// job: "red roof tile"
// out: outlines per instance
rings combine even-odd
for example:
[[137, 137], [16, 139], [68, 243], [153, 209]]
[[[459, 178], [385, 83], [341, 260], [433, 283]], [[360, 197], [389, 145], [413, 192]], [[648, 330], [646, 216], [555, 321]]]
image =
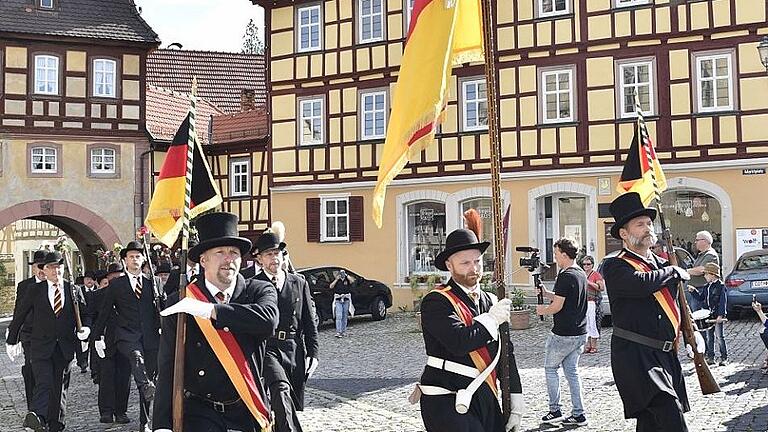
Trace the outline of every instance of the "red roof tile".
[[269, 132], [267, 113], [267, 108], [263, 106], [253, 110], [234, 114], [215, 115], [213, 118], [213, 144], [223, 144], [257, 140], [265, 138]]
[[[148, 84], [146, 93], [147, 129], [155, 140], [164, 141], [171, 141], [173, 137], [186, 116], [189, 109], [189, 95]], [[217, 107], [204, 99], [198, 98], [196, 117], [196, 130], [200, 144], [209, 144], [209, 125], [211, 116], [224, 114]]]

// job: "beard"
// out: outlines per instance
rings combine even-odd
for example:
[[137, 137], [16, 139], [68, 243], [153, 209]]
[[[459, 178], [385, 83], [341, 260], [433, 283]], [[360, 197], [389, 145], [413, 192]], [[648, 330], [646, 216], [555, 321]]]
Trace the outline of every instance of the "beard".
[[217, 280], [219, 283], [228, 285], [232, 283], [237, 274], [237, 269], [231, 267], [228, 269], [220, 268], [216, 275]]
[[627, 240], [628, 244], [633, 248], [649, 248], [657, 243], [658, 238], [654, 231], [641, 237], [637, 237], [630, 234]]
[[482, 275], [473, 272], [473, 273], [462, 274], [454, 273], [451, 274], [452, 279], [461, 285], [470, 288], [476, 286], [481, 279]]

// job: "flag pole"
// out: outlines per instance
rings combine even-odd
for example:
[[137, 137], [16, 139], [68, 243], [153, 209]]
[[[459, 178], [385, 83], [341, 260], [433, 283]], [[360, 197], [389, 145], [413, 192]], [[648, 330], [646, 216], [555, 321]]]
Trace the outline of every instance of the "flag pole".
[[[186, 267], [188, 254], [192, 176], [194, 153], [196, 142], [195, 122], [196, 104], [197, 78], [193, 77], [190, 99], [189, 124], [189, 130], [187, 147], [185, 192], [181, 243], [179, 301], [186, 296], [187, 276]], [[177, 321], [174, 363], [172, 404], [173, 426], [174, 432], [183, 432], [184, 406], [184, 383], [186, 324], [186, 314], [177, 314]]]
[[[506, 298], [505, 261], [504, 234], [502, 219], [502, 206], [500, 180], [501, 162], [501, 152], [498, 128], [498, 118], [496, 87], [496, 75], [495, 42], [493, 20], [492, 0], [482, 0], [481, 5], [482, 13], [487, 102], [488, 131], [489, 135], [492, 191], [492, 206], [495, 260], [494, 277], [498, 299]], [[509, 417], [511, 410], [511, 398], [509, 381], [509, 326], [506, 322], [499, 327], [499, 339], [501, 351], [499, 366], [499, 378], [501, 389], [502, 411], [505, 421]]]

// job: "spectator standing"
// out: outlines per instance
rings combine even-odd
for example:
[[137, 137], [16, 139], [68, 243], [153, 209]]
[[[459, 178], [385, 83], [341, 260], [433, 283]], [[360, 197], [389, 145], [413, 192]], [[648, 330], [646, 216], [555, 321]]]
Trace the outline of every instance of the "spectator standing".
[[597, 353], [598, 340], [600, 336], [599, 328], [599, 324], [602, 318], [602, 314], [600, 309], [600, 305], [602, 298], [602, 294], [605, 288], [604, 280], [601, 274], [595, 270], [595, 261], [593, 257], [589, 256], [585, 256], [582, 260], [581, 266], [587, 277], [587, 319], [586, 323], [587, 337], [587, 342], [583, 353]]
[[340, 338], [345, 336], [348, 322], [348, 318], [350, 314], [354, 317], [354, 307], [352, 304], [351, 281], [345, 270], [341, 270], [330, 286], [334, 293], [333, 312], [335, 318], [336, 328], [336, 332], [335, 337]]
[[686, 295], [686, 299], [690, 307], [691, 311], [695, 311], [701, 308], [700, 304], [696, 297], [700, 296], [701, 289], [708, 284], [704, 276], [704, 266], [708, 263], [714, 263], [720, 265], [719, 257], [716, 251], [712, 248], [713, 238], [711, 234], [707, 231], [700, 231], [695, 235], [694, 247], [698, 253], [696, 257], [692, 268], [687, 270], [691, 277], [688, 286], [694, 288], [699, 294], [695, 297], [689, 289]]
[[726, 290], [721, 280], [720, 269], [719, 265], [712, 263], [707, 263], [704, 267], [704, 276], [708, 283], [697, 292], [693, 291], [696, 296], [701, 308], [711, 310], [709, 321], [715, 321], [703, 333], [706, 343], [706, 357], [708, 364], [715, 364], [714, 344], [716, 335], [719, 342], [719, 346], [720, 358], [719, 365], [723, 366], [727, 364], [727, 348], [724, 336], [723, 328], [726, 320], [727, 300]]

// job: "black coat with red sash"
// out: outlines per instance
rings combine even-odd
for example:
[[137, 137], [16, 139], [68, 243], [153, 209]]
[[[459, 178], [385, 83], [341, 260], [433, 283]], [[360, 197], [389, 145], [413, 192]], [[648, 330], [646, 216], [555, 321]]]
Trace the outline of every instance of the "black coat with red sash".
[[[473, 318], [488, 311], [494, 302], [488, 293], [480, 292], [479, 309], [460, 286], [451, 279], [445, 286], [431, 292], [424, 297], [421, 304], [421, 318], [426, 351], [427, 355], [475, 368], [470, 352], [485, 348], [487, 363], [492, 361], [498, 351], [498, 343], [481, 323], [474, 321], [467, 327], [449, 299], [438, 290], [447, 290], [465, 305]], [[462, 415], [455, 412], [455, 395], [435, 396], [421, 395], [421, 408], [425, 426], [428, 431], [450, 432], [454, 431], [469, 432], [480, 430], [487, 432], [504, 432], [505, 422], [495, 393], [488, 384], [484, 382], [474, 394], [468, 412]], [[426, 366], [420, 380], [421, 385], [441, 387], [453, 391], [466, 388], [473, 379], [429, 366]], [[510, 342], [509, 351], [510, 389], [512, 393], [523, 393], [515, 359], [513, 346]]]
[[[663, 294], [672, 299], [677, 299], [679, 279], [675, 270], [663, 259], [653, 254], [650, 263], [624, 248], [617, 257], [607, 258], [602, 267], [610, 303], [614, 327], [626, 330], [661, 341], [674, 341], [677, 334], [668, 313], [653, 293]], [[664, 392], [677, 399], [684, 413], [690, 410], [679, 358], [674, 350], [667, 352], [621, 338], [614, 335], [611, 342], [611, 361], [614, 378], [624, 406], [625, 418], [632, 418], [645, 409], [657, 394]], [[677, 308], [676, 300], [670, 301]]]
[[[270, 283], [256, 280], [245, 280], [239, 275], [229, 303], [214, 305], [217, 319], [211, 321], [214, 328], [232, 334], [240, 347], [253, 377], [261, 400], [268, 410], [269, 406], [261, 379], [266, 340], [273, 334], [278, 321], [277, 296], [275, 289]], [[193, 317], [188, 316], [186, 322], [184, 389], [188, 397], [198, 401], [202, 398], [219, 402], [238, 400], [240, 396], [205, 336]], [[171, 429], [172, 423], [172, 399], [177, 315], [171, 315], [162, 319], [162, 331], [158, 357], [158, 379], [153, 411], [153, 427]], [[206, 287], [202, 286], [198, 289], [210, 303], [217, 303]], [[179, 300], [177, 292], [167, 298], [167, 306], [171, 306]], [[254, 430], [259, 430], [255, 420], [253, 421]], [[201, 285], [205, 282], [200, 278], [196, 283]], [[189, 410], [185, 409], [185, 419]]]

